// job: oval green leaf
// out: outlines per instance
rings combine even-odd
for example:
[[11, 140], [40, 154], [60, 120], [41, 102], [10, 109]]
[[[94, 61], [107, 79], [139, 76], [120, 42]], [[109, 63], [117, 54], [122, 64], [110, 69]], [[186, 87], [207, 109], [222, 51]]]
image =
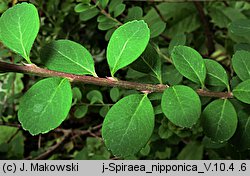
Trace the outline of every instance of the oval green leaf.
[[81, 118], [85, 116], [87, 114], [88, 110], [88, 106], [86, 105], [79, 105], [81, 106], [77, 106], [75, 112], [74, 111], [74, 116], [77, 118]]
[[56, 128], [64, 121], [68, 114], [71, 107], [72, 99], [72, 94], [71, 87], [69, 82], [65, 77], [64, 79], [60, 78], [48, 78], [40, 81], [33, 85], [26, 93], [21, 99], [18, 114], [18, 118], [24, 129], [29, 131], [32, 135], [36, 135], [40, 133], [46, 133]]
[[81, 21], [85, 21], [89, 20], [93, 18], [97, 15], [98, 15], [100, 11], [95, 7], [88, 9], [80, 13], [80, 19]]
[[124, 4], [119, 4], [119, 5], [115, 7], [114, 14], [115, 19], [117, 17], [123, 13], [126, 7], [126, 5]]
[[149, 29], [146, 23], [142, 20], [138, 21], [134, 20], [123, 25], [117, 29], [115, 31], [112, 35], [107, 48], [107, 58], [111, 73], [113, 77], [116, 72], [116, 71], [128, 65], [134, 61], [142, 54], [146, 47], [149, 41], [150, 33]]
[[81, 45], [75, 42], [68, 40], [58, 40], [50, 43], [43, 47], [41, 51], [41, 58], [44, 63], [48, 69], [64, 72], [82, 75], [89, 74], [94, 76], [97, 77], [94, 66], [94, 61], [91, 55], [88, 50]]
[[98, 25], [98, 29], [103, 30], [108, 30], [114, 27], [119, 25], [119, 23], [109, 18], [106, 17], [102, 19], [101, 18], [98, 20], [101, 20]]
[[243, 82], [238, 85], [237, 86], [234, 90], [233, 88], [233, 95], [239, 100], [245, 103], [250, 104], [250, 79], [247, 80]]
[[163, 94], [161, 103], [162, 109], [163, 112], [170, 121], [176, 125], [182, 127], [191, 127], [196, 123], [200, 116], [201, 110], [201, 103], [198, 94], [192, 89], [186, 86], [180, 85], [176, 85], [174, 86], [169, 88], [165, 90]]
[[90, 4], [80, 3], [81, 4], [77, 4], [74, 9], [75, 12], [80, 13], [85, 11], [91, 9], [92, 6]]
[[157, 68], [156, 69], [157, 61], [161, 59], [160, 58], [158, 53], [154, 47], [150, 44], [148, 44], [145, 50], [139, 58], [134, 62], [130, 65], [131, 68], [135, 70], [143, 73], [156, 72]]
[[154, 77], [158, 79], [159, 83], [162, 83], [162, 62], [156, 49], [150, 44], [149, 43], [145, 50], [139, 58], [130, 65], [130, 67], [137, 71], [150, 74]]
[[195, 141], [192, 141], [186, 145], [181, 151], [178, 155], [177, 158], [179, 160], [201, 160], [203, 157], [204, 146], [199, 142]]
[[141, 7], [137, 6], [134, 6], [128, 9], [128, 13], [125, 19], [126, 22], [129, 21], [137, 20], [141, 19], [143, 15], [143, 11]]
[[250, 20], [248, 19], [238, 19], [240, 20], [236, 20], [232, 22], [229, 26], [229, 28], [230, 32], [231, 32], [236, 35], [241, 36], [249, 37], [250, 35]]
[[234, 135], [230, 141], [234, 146], [238, 149], [242, 151], [250, 148], [250, 114], [249, 110], [241, 110], [240, 112], [239, 110], [238, 117], [239, 120], [238, 125], [236, 131]]
[[229, 91], [229, 86], [228, 76], [224, 68], [217, 62], [213, 60], [209, 59], [204, 59], [207, 70], [207, 73], [206, 82], [208, 85], [217, 86], [226, 86]]
[[171, 54], [175, 46], [181, 45], [185, 45], [186, 43], [186, 35], [184, 34], [176, 34], [171, 40], [169, 44], [168, 51], [170, 54]]
[[104, 104], [103, 101], [103, 97], [101, 92], [97, 90], [93, 90], [87, 93], [89, 94], [86, 95], [87, 99], [91, 102], [89, 103], [92, 104], [99, 103]]
[[110, 149], [115, 156], [119, 156], [124, 157], [133, 155], [141, 150], [146, 144], [150, 138], [153, 131], [154, 125], [154, 113], [152, 105], [149, 99], [148, 99], [146, 95], [133, 94], [135, 95], [130, 95], [120, 100], [114, 105], [112, 107], [108, 112], [104, 120], [102, 131], [102, 136], [106, 145], [108, 149]]
[[238, 51], [233, 55], [232, 61], [232, 65], [234, 70], [240, 79], [244, 81], [248, 79], [250, 79], [250, 52], [242, 50]]
[[1, 40], [5, 46], [6, 46], [26, 59], [28, 63], [32, 63], [30, 61], [30, 51], [37, 35], [39, 30], [39, 19], [38, 12], [36, 8], [33, 4], [23, 3], [14, 6], [3, 13], [0, 19], [0, 32]]
[[113, 87], [110, 91], [110, 97], [113, 102], [117, 102], [119, 99], [121, 95], [119, 88], [115, 87]]
[[232, 137], [236, 130], [237, 124], [237, 115], [235, 110], [233, 106], [230, 101], [225, 99], [225, 100], [220, 99], [212, 102], [205, 108], [202, 114], [202, 124], [205, 135], [212, 139], [213, 141], [218, 142], [222, 142], [226, 141]]
[[204, 83], [206, 76], [206, 70], [205, 63], [203, 59], [199, 53], [195, 50], [189, 47], [185, 46], [175, 46], [173, 50], [171, 55], [173, 63], [178, 71], [184, 76], [192, 81], [196, 83], [201, 84], [202, 87], [204, 87]]

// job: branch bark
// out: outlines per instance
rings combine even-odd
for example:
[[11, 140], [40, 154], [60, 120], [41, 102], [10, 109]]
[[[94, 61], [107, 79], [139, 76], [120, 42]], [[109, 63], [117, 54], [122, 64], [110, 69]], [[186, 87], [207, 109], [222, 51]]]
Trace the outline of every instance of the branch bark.
[[[30, 74], [42, 77], [60, 77], [69, 79], [72, 82], [79, 82], [87, 84], [91, 84], [101, 86], [113, 87], [117, 87], [126, 89], [130, 89], [137, 90], [143, 92], [162, 92], [170, 86], [167, 85], [159, 84], [155, 85], [151, 84], [146, 84], [133, 82], [118, 80], [116, 80], [108, 78], [103, 78], [88, 76], [78, 75], [61, 72], [44, 69], [31, 64], [25, 65], [24, 66], [20, 65], [13, 64], [0, 61], [0, 72], [15, 72], [19, 73]], [[231, 92], [212, 92], [204, 90], [199, 89], [197, 92], [200, 96], [212, 97], [221, 98], [233, 98], [233, 96]]]

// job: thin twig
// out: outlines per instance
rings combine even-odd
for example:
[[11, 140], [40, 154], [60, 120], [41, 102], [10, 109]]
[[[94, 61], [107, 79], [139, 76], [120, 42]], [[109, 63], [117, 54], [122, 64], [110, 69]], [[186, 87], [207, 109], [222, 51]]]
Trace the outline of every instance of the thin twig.
[[206, 36], [206, 43], [208, 51], [208, 55], [211, 55], [215, 50], [215, 48], [213, 38], [213, 34], [210, 29], [210, 25], [208, 20], [204, 12], [203, 7], [201, 3], [202, 2], [195, 1], [197, 2], [194, 2], [195, 5], [200, 17], [201, 22], [203, 23], [205, 36]]
[[7, 126], [12, 127], [21, 128], [21, 125], [19, 124], [6, 122], [1, 122], [0, 120], [0, 126]]
[[[87, 84], [91, 84], [95, 85], [111, 87], [118, 87], [126, 89], [130, 89], [147, 92], [162, 92], [169, 87], [168, 85], [158, 84], [157, 85], [151, 84], [146, 84], [134, 82], [125, 81], [119, 80], [115, 80], [107, 78], [102, 78], [89, 76], [85, 76], [72, 74], [61, 72], [49, 70], [38, 67], [34, 65], [27, 65], [23, 66], [4, 62], [0, 61], [0, 71], [7, 72], [15, 72], [27, 74], [31, 74], [43, 77], [60, 77], [69, 79], [72, 82], [79, 82]], [[204, 90], [200, 91], [199, 89], [197, 92], [200, 96], [214, 97], [221, 98], [233, 98], [233, 97], [232, 93], [224, 92], [212, 92]]]
[[41, 140], [42, 136], [43, 135], [39, 134], [38, 141], [38, 149], [42, 148], [41, 147]]
[[164, 18], [164, 17], [161, 13], [157, 6], [154, 4], [153, 3], [153, 7], [163, 22], [167, 23], [167, 22]]
[[56, 151], [59, 147], [63, 145], [63, 144], [69, 136], [71, 131], [69, 130], [65, 130], [63, 136], [61, 140], [54, 145], [47, 149], [46, 152], [45, 152], [38, 156], [33, 159], [36, 160], [40, 160], [44, 159], [48, 157]]
[[[124, 24], [118, 20], [117, 19], [112, 17], [110, 13], [108, 13], [105, 9], [101, 8], [101, 7], [99, 4], [97, 5], [100, 10], [100, 12], [108, 18], [116, 22], [120, 25]], [[97, 4], [96, 0], [92, 0], [92, 2], [95, 2], [93, 3]]]

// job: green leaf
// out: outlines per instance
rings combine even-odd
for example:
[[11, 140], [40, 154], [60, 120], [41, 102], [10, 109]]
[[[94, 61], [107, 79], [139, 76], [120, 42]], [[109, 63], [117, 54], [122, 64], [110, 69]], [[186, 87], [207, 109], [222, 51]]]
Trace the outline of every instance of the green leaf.
[[72, 94], [71, 87], [69, 82], [65, 77], [64, 79], [55, 77], [53, 78], [47, 78], [40, 81], [33, 85], [26, 93], [21, 99], [18, 114], [18, 118], [24, 129], [29, 131], [32, 135], [36, 135], [40, 133], [46, 133], [56, 128], [64, 121], [68, 114], [71, 107], [72, 99]]
[[[171, 37], [172, 37], [179, 33], [190, 33], [194, 31], [200, 27], [201, 23], [200, 24], [200, 19], [196, 9], [194, 10], [188, 10], [184, 9], [184, 10], [180, 11], [180, 15], [177, 16], [175, 20], [171, 21], [172, 23], [169, 24], [169, 29], [168, 26], [166, 31], [165, 29], [164, 35]], [[184, 12], [182, 11], [186, 10], [186, 12]], [[177, 8], [179, 8], [178, 6]]]
[[126, 22], [135, 20], [139, 20], [141, 19], [143, 15], [143, 11], [141, 7], [137, 6], [135, 6], [130, 8], [129, 7], [127, 17], [125, 19]]
[[101, 92], [97, 90], [93, 90], [91, 91], [87, 94], [87, 98], [90, 102], [90, 104], [101, 103], [103, 104], [103, 97]]
[[143, 148], [142, 149], [140, 152], [141, 155], [145, 156], [149, 155], [150, 151], [150, 145], [148, 144]]
[[158, 36], [163, 33], [166, 27], [166, 23], [160, 20], [159, 21], [155, 21], [157, 22], [151, 24], [150, 26], [149, 24], [150, 34], [150, 38], [153, 38]]
[[225, 15], [224, 10], [221, 10], [222, 7], [220, 7], [222, 6], [218, 7], [214, 6], [216, 7], [209, 7], [208, 9], [209, 13], [209, 17], [210, 16], [212, 20], [211, 21], [217, 26], [221, 28], [226, 28], [230, 22], [231, 20]]
[[18, 133], [14, 135], [10, 142], [7, 144], [6, 144], [8, 148], [8, 158], [23, 159], [24, 155], [23, 157], [24, 151], [24, 144], [25, 138], [20, 130]]
[[123, 0], [111, 0], [109, 6], [108, 5], [109, 13], [113, 12], [116, 8], [118, 6], [121, 4], [122, 4]]
[[240, 51], [236, 51], [236, 52], [233, 56], [232, 61], [232, 65], [234, 70], [238, 76], [242, 81], [244, 81], [248, 79], [250, 79], [250, 52], [242, 50]]
[[109, 18], [106, 17], [102, 19], [98, 19], [103, 21], [99, 22], [98, 27], [98, 29], [103, 30], [107, 30], [119, 25], [119, 23]]
[[169, 49], [168, 47], [169, 54], [172, 54], [172, 52], [175, 46], [181, 45], [185, 45], [186, 43], [186, 35], [184, 34], [178, 34], [176, 35], [175, 35], [172, 39], [169, 44]]
[[206, 70], [205, 63], [203, 59], [199, 53], [195, 50], [189, 47], [185, 46], [175, 46], [173, 50], [172, 55], [171, 55], [173, 63], [178, 71], [184, 76], [194, 82], [197, 83], [201, 84], [202, 87], [204, 87], [204, 83], [206, 76]]
[[123, 13], [126, 7], [126, 5], [124, 4], [119, 4], [119, 5], [115, 7], [114, 14], [115, 19], [117, 17]]
[[235, 52], [239, 50], [244, 50], [250, 52], [250, 44], [244, 43], [239, 43], [234, 45], [234, 50]]
[[81, 101], [82, 97], [82, 95], [81, 91], [78, 87], [74, 87], [72, 90], [73, 99], [76, 99], [76, 101]]
[[124, 157], [131, 156], [140, 151], [146, 144], [150, 138], [153, 131], [154, 125], [154, 114], [152, 105], [149, 99], [144, 95], [135, 94], [127, 96], [119, 101], [114, 105], [112, 107], [109, 111], [104, 120], [102, 130], [102, 135], [105, 143], [108, 149], [111, 150], [114, 155]]
[[198, 142], [194, 141], [189, 143], [181, 150], [182, 151], [178, 154], [177, 159], [180, 160], [201, 160], [203, 157], [203, 149], [204, 149], [203, 145]]
[[8, 3], [6, 2], [0, 2], [0, 13], [3, 13], [7, 8], [8, 10]]
[[87, 114], [88, 110], [88, 106], [86, 105], [79, 105], [81, 106], [77, 106], [75, 112], [74, 111], [74, 116], [77, 118], [81, 118], [85, 116]]
[[97, 18], [97, 22], [103, 22], [109, 18], [104, 15], [99, 15]]
[[159, 160], [168, 159], [171, 157], [172, 149], [169, 147], [165, 147], [165, 150], [161, 151], [156, 151], [155, 153], [155, 157], [161, 159]]
[[114, 103], [115, 102], [120, 98], [120, 92], [118, 88], [116, 87], [115, 87], [111, 89], [110, 92], [110, 97]]
[[224, 143], [212, 141], [211, 139], [206, 136], [205, 136], [202, 141], [202, 145], [203, 144], [205, 148], [213, 149], [217, 149], [219, 148], [226, 147], [224, 146], [228, 143], [226, 142], [222, 142]]
[[82, 75], [86, 74], [90, 74], [96, 77], [97, 77], [94, 66], [94, 61], [90, 53], [81, 45], [75, 42], [68, 40], [58, 40], [50, 43], [43, 47], [41, 51], [41, 58], [42, 60], [45, 64], [48, 69], [70, 73]]
[[79, 4], [77, 4], [74, 9], [76, 13], [77, 12], [78, 13], [83, 12], [90, 9], [92, 6], [88, 5], [90, 4], [81, 3]]
[[99, 1], [102, 8], [105, 9], [109, 2], [109, 0], [97, 0]]
[[111, 28], [113, 29], [110, 29], [106, 32], [105, 39], [107, 41], [110, 39], [115, 30], [115, 28]]
[[173, 131], [170, 130], [166, 124], [161, 124], [159, 128], [158, 129], [158, 134], [161, 139], [167, 139], [173, 135]]
[[217, 86], [226, 86], [228, 90], [229, 92], [230, 90], [228, 78], [228, 76], [224, 68], [217, 62], [213, 60], [209, 59], [204, 59], [207, 70], [207, 73], [206, 82], [208, 85]]
[[199, 97], [196, 92], [192, 89], [186, 86], [180, 85], [176, 85], [174, 86], [169, 88], [165, 90], [163, 94], [161, 103], [162, 109], [163, 112], [170, 121], [176, 125], [182, 127], [186, 127], [190, 128], [191, 127], [196, 123], [200, 116], [201, 110], [201, 103]]
[[141, 20], [139, 21], [135, 20], [127, 23], [123, 25], [117, 29], [115, 31], [112, 35], [110, 40], [108, 44], [107, 53], [107, 58], [111, 73], [113, 77], [116, 72], [116, 71], [128, 65], [134, 61], [142, 54], [146, 47], [149, 41], [149, 38], [150, 32], [145, 22]]
[[204, 110], [202, 114], [202, 124], [205, 135], [212, 139], [213, 141], [218, 142], [222, 142], [226, 141], [232, 137], [235, 132], [237, 125], [237, 115], [235, 110], [233, 106], [229, 100], [225, 99], [226, 100], [218, 99], [220, 100], [215, 100], [208, 105], [207, 106]]
[[241, 150], [245, 150], [250, 148], [250, 113], [248, 109], [244, 110], [239, 111], [238, 116], [239, 121], [238, 124], [236, 131], [236, 132], [232, 138], [232, 140], [230, 141], [236, 148]]
[[233, 95], [239, 100], [245, 103], [250, 104], [250, 79], [249, 79], [245, 81], [240, 83], [241, 84], [238, 84], [236, 88], [233, 89]]
[[147, 47], [140, 57], [129, 66], [135, 70], [144, 73], [153, 73], [154, 76], [158, 79], [160, 83], [162, 82], [161, 79], [161, 60], [157, 51], [153, 46], [149, 43]]
[[19, 129], [15, 127], [5, 126], [0, 126], [0, 134], [1, 132], [0, 139], [0, 145], [3, 143], [8, 143], [9, 141], [17, 131]]
[[105, 117], [108, 112], [110, 109], [109, 105], [105, 105], [100, 109], [99, 114], [103, 117]]
[[150, 30], [150, 37], [153, 38], [158, 36], [162, 33], [163, 33], [166, 27], [166, 23], [162, 21], [162, 20], [158, 13], [157, 12], [153, 7], [143, 18], [148, 25]]
[[110, 157], [110, 153], [105, 147], [101, 139], [99, 138], [89, 137], [88, 136], [86, 140], [86, 144], [85, 146], [82, 150], [77, 153], [74, 159], [77, 160], [93, 160], [97, 159], [98, 160], [102, 160], [109, 159]]
[[33, 4], [23, 3], [14, 6], [3, 13], [0, 19], [0, 34], [2, 43], [12, 50], [20, 55], [27, 60], [28, 63], [31, 63], [30, 58], [30, 51], [37, 35], [39, 30], [39, 19], [38, 12], [36, 8]]
[[81, 21], [85, 21], [89, 20], [93, 18], [97, 15], [99, 14], [99, 10], [96, 8], [91, 8], [89, 9], [84, 11], [80, 13], [80, 19]]
[[238, 36], [249, 37], [250, 35], [250, 20], [248, 19], [239, 19], [241, 20], [236, 20], [232, 22], [229, 26], [229, 28], [230, 32]]
[[183, 79], [183, 77], [173, 65], [166, 65], [168, 66], [164, 66], [163, 69], [163, 70], [167, 70], [165, 71], [164, 72], [162, 76], [163, 82], [164, 83], [166, 83], [170, 85], [176, 85], [181, 83]]

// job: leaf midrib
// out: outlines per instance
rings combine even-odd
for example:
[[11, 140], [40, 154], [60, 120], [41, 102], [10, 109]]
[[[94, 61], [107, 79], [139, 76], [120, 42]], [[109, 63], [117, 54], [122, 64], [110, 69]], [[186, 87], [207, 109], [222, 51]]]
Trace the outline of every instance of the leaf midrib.
[[68, 80], [66, 78], [62, 79], [56, 88], [51, 96], [51, 97], [47, 102], [46, 107], [45, 105], [43, 109], [39, 115], [39, 116], [43, 116], [44, 113], [51, 103], [54, 98], [56, 94], [59, 89], [59, 88], [65, 80]]
[[225, 108], [226, 104], [226, 101], [228, 100], [224, 100], [221, 112], [220, 111], [220, 116], [218, 122], [216, 126], [216, 131], [215, 136], [217, 137], [219, 129], [219, 127], [220, 123], [223, 118]]
[[[201, 85], [203, 85], [203, 82], [200, 78], [199, 74], [198, 74], [190, 63], [183, 54], [179, 53], [184, 59], [188, 64], [195, 74], [199, 81], [200, 81]], [[204, 66], [203, 64], [202, 66]]]
[[131, 117], [128, 125], [120, 140], [118, 145], [121, 145], [122, 142], [124, 137], [127, 135], [128, 131], [129, 130], [133, 120], [135, 116], [141, 105], [143, 101], [147, 96], [146, 94], [145, 94], [140, 101], [137, 107]]
[[139, 33], [139, 29], [137, 29], [134, 34], [129, 37], [124, 44], [122, 49], [120, 53], [116, 59], [114, 66], [111, 72], [113, 75], [115, 70], [116, 70], [117, 64], [118, 64], [123, 53], [128, 43], [134, 36], [138, 31]]
[[141, 56], [143, 61], [145, 62], [147, 66], [151, 69], [154, 74], [155, 74], [156, 78], [160, 77], [160, 75], [157, 75], [159, 74], [155, 71], [157, 70], [154, 70], [152, 66], [145, 60], [144, 56]]
[[90, 73], [93, 74], [93, 72], [79, 63], [73, 60], [69, 57], [60, 51], [52, 47], [49, 47], [52, 49], [57, 52], [64, 57], [70, 61], [84, 69]]
[[223, 79], [212, 73], [208, 73], [208, 75], [210, 75], [218, 80], [227, 86], [228, 86], [228, 82], [223, 80]]
[[175, 88], [174, 87], [172, 88], [177, 99], [177, 101], [179, 104], [183, 113], [186, 120], [187, 124], [189, 123], [188, 118], [187, 118], [185, 110], [183, 108], [182, 104], [178, 95]]
[[249, 78], [250, 76], [250, 70], [248, 69], [247, 64], [244, 59], [241, 59], [243, 63], [243, 64], [245, 67], [247, 71]]

